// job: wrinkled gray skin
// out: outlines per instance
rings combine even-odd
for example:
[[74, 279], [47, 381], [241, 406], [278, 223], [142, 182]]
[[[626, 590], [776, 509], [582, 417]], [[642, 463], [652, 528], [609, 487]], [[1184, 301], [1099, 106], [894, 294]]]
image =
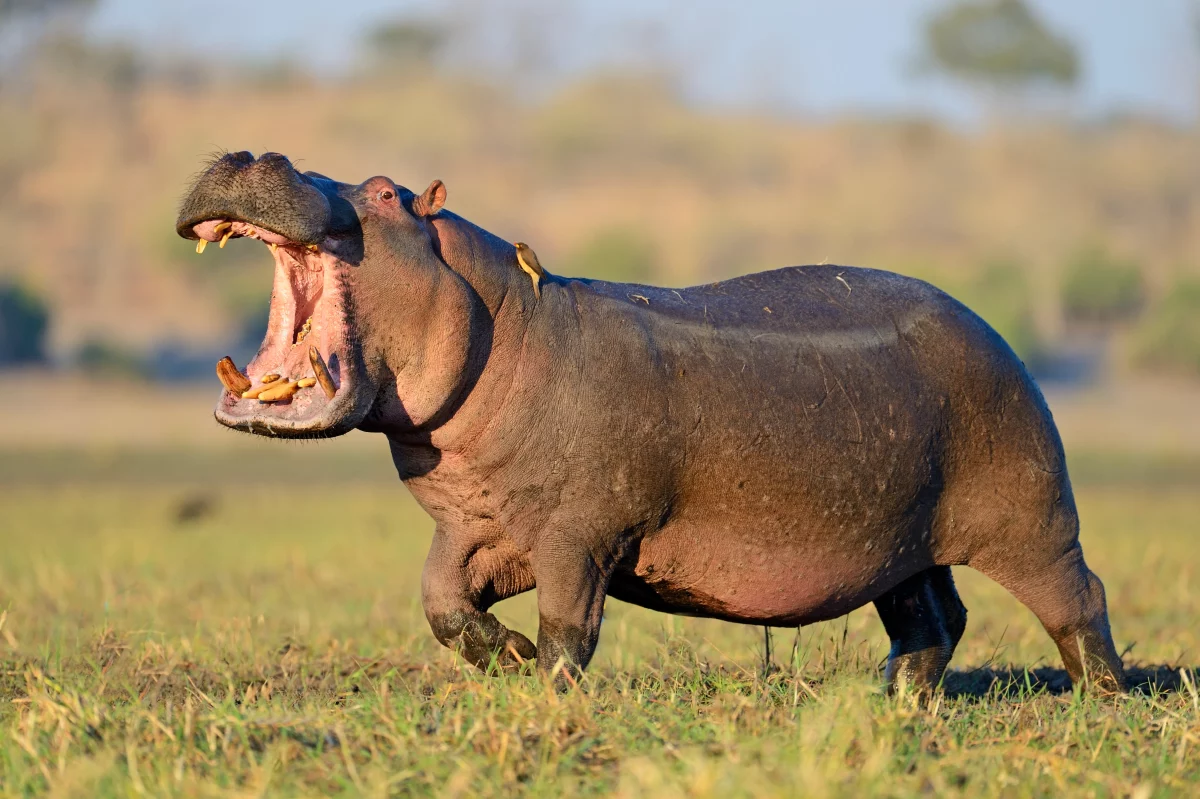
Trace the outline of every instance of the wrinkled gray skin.
[[[536, 657], [541, 671], [566, 679], [593, 657], [606, 596], [662, 611], [764, 625], [793, 626], [832, 619], [874, 601], [892, 642], [887, 679], [922, 691], [937, 685], [966, 624], [949, 567], [966, 564], [995, 579], [1035, 613], [1057, 645], [1071, 677], [1119, 690], [1124, 675], [1111, 638], [1102, 583], [1086, 566], [1078, 538], [1078, 518], [1059, 436], [1039, 389], [1007, 344], [969, 309], [926, 283], [882, 271], [836, 266], [792, 267], [681, 290], [545, 276], [539, 301], [510, 244], [444, 210], [440, 182], [419, 196], [378, 176], [355, 187], [296, 172], [282, 156], [227, 155], [200, 177], [179, 218], [180, 235], [195, 238], [194, 225], [206, 219], [239, 218], [337, 254], [346, 298], [345, 382], [354, 389], [314, 417], [276, 425], [277, 407], [224, 396], [217, 415], [224, 423], [278, 436], [318, 436], [358, 428], [386, 435], [400, 477], [437, 524], [422, 583], [425, 612], [437, 638], [483, 668]], [[487, 612], [492, 603], [536, 587], [539, 612], [537, 646]]]

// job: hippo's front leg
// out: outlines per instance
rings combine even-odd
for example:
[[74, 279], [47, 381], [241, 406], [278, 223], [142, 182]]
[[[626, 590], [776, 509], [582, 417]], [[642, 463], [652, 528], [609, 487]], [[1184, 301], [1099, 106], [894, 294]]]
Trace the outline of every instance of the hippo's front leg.
[[503, 670], [515, 670], [523, 662], [537, 657], [537, 649], [525, 635], [508, 629], [493, 615], [485, 611], [495, 602], [528, 590], [533, 587], [532, 575], [494, 547], [483, 547], [470, 536], [456, 536], [440, 528], [435, 534], [422, 574], [422, 597], [425, 613], [435, 637], [446, 646], [460, 651], [466, 659], [485, 671], [493, 662]]
[[598, 640], [611, 567], [606, 558], [600, 558], [576, 542], [541, 539], [535, 559], [539, 619], [538, 642], [538, 669], [544, 675], [552, 676], [561, 687], [574, 683], [593, 656]]

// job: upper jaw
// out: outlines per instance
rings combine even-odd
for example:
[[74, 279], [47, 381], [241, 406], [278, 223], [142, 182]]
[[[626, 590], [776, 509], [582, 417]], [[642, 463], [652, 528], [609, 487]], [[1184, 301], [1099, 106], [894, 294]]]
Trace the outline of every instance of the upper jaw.
[[200, 238], [201, 225], [212, 220], [242, 221], [253, 225], [264, 235], [302, 244], [320, 244], [326, 237], [350, 234], [358, 225], [358, 215], [353, 202], [352, 187], [312, 173], [304, 174], [295, 170], [287, 158], [275, 153], [265, 153], [257, 159], [247, 151], [226, 154], [212, 162], [197, 180], [182, 202], [176, 223], [177, 234], [185, 238]]

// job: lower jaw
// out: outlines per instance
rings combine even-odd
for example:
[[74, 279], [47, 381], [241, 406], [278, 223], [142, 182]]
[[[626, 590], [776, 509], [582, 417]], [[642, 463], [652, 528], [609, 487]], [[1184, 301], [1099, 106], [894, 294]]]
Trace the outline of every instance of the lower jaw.
[[214, 415], [218, 423], [235, 430], [275, 438], [305, 439], [310, 438], [328, 438], [342, 435], [355, 428], [356, 424], [343, 418], [317, 418], [305, 420], [292, 420], [272, 417], [262, 414], [249, 414], [244, 416], [218, 408]]
[[[221, 424], [232, 429], [277, 438], [325, 438], [345, 434], [359, 425], [373, 404], [360, 373], [353, 375], [354, 365], [342, 362], [335, 394], [329, 398], [320, 382], [309, 385], [311, 378], [302, 383], [303, 387], [281, 401], [262, 401], [256, 398], [245, 398], [229, 390], [223, 390], [214, 413], [215, 419]], [[295, 374], [282, 377], [271, 385], [284, 384], [288, 379], [301, 377], [297, 369]], [[255, 387], [261, 385], [257, 379], [253, 379]], [[255, 374], [257, 370], [250, 368], [248, 372]]]
[[343, 435], [358, 426], [365, 414], [365, 410], [359, 410], [355, 398], [349, 390], [350, 386], [343, 386], [343, 391], [332, 401], [317, 409], [294, 401], [284, 406], [278, 404], [260, 405], [256, 400], [235, 398], [226, 391], [219, 402], [214, 414], [216, 420], [221, 424], [232, 429], [277, 438], [322, 438]]

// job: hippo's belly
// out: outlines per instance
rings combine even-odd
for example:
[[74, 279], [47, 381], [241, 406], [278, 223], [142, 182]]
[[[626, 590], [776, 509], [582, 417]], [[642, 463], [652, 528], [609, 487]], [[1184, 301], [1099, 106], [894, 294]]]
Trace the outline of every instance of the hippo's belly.
[[847, 536], [819, 529], [797, 530], [732, 529], [718, 522], [700, 527], [674, 523], [643, 540], [636, 565], [614, 574], [609, 593], [616, 598], [656, 610], [749, 623], [768, 623], [792, 626], [839, 617], [871, 601], [911, 575], [933, 565], [929, 553], [919, 544], [880, 530]]

